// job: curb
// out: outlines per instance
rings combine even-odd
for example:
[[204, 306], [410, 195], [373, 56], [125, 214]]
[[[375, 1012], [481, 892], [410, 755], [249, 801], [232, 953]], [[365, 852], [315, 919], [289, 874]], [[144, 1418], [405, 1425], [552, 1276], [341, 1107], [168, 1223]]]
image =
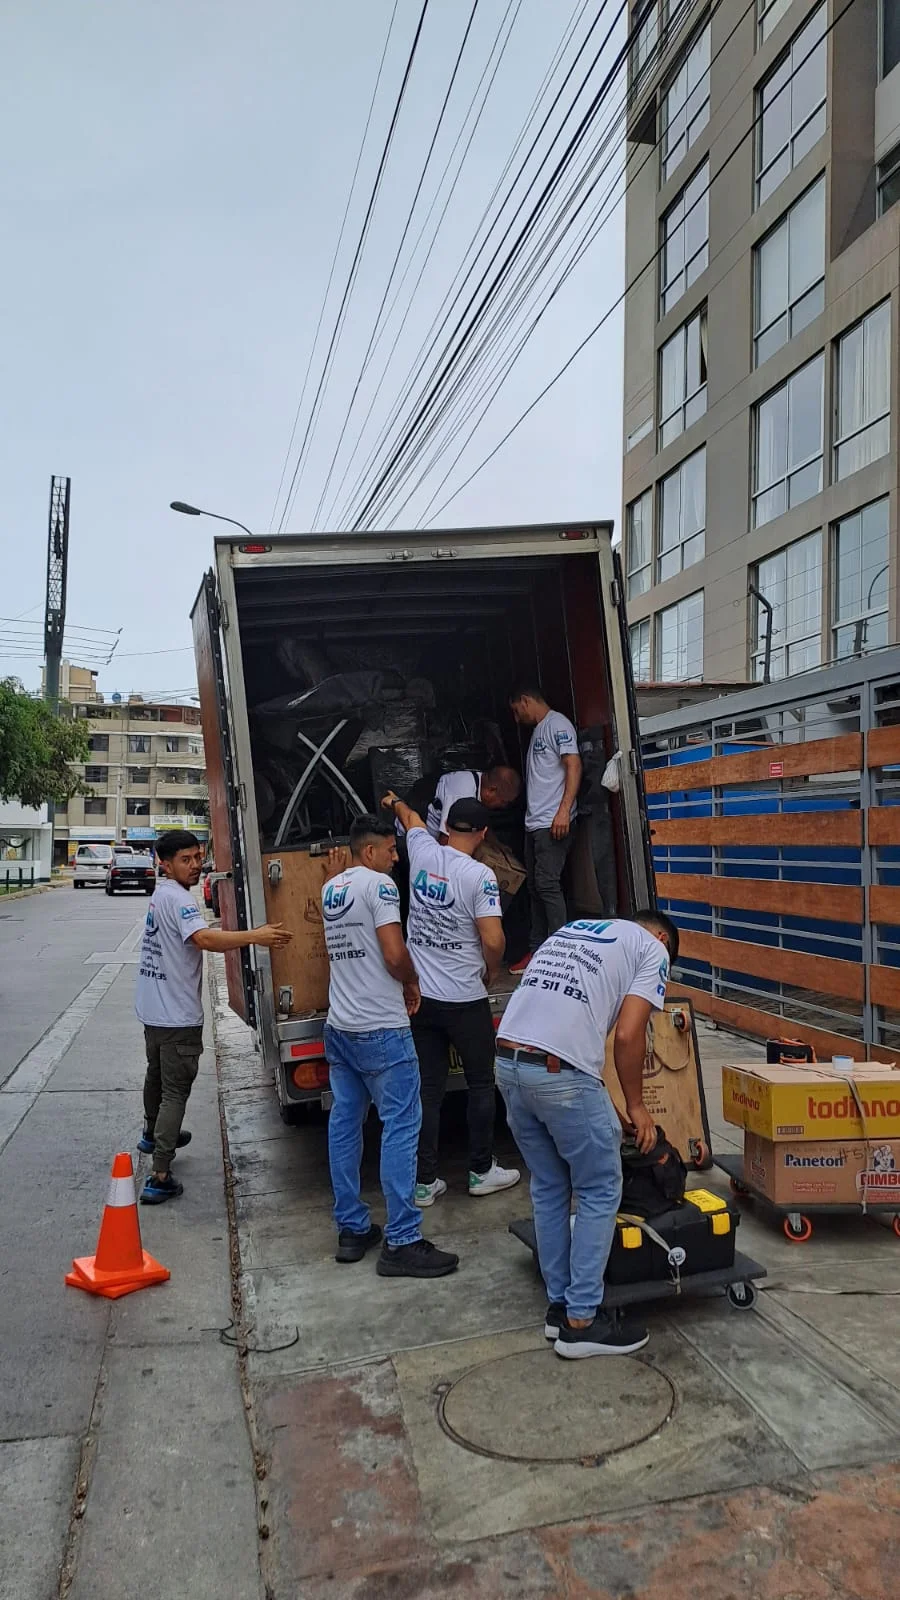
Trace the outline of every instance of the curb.
[[0, 903], [7, 901], [12, 901], [44, 893], [55, 889], [64, 887], [72, 881], [68, 879], [62, 879], [46, 883], [36, 884], [20, 890], [0, 894]]

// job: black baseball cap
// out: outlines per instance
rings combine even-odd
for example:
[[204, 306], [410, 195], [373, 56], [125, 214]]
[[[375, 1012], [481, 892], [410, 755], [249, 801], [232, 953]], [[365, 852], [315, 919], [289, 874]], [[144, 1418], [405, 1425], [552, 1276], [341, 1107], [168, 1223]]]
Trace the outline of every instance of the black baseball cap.
[[472, 798], [464, 798], [455, 801], [451, 807], [443, 824], [444, 830], [465, 833], [475, 832], [489, 827], [491, 818], [488, 809], [479, 800]]

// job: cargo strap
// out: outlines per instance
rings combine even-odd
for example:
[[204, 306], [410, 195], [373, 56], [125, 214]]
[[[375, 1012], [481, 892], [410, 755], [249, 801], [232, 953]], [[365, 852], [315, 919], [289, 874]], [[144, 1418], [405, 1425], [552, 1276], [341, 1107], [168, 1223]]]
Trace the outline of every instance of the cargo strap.
[[682, 1246], [673, 1246], [644, 1219], [630, 1214], [618, 1212], [618, 1218], [640, 1229], [650, 1240], [663, 1250], [672, 1273], [672, 1278], [677, 1293], [681, 1293], [681, 1269], [686, 1259], [686, 1253]]

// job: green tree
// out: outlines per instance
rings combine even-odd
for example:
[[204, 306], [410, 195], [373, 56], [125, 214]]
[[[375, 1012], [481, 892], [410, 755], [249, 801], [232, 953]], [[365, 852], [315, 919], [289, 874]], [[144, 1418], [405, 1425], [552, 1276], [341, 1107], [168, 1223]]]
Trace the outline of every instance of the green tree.
[[91, 792], [73, 769], [72, 763], [85, 763], [89, 752], [89, 734], [87, 721], [73, 719], [64, 705], [58, 718], [45, 702], [31, 697], [16, 678], [0, 679], [0, 801], [18, 800], [22, 805], [38, 808], [48, 802], [63, 803], [76, 794]]

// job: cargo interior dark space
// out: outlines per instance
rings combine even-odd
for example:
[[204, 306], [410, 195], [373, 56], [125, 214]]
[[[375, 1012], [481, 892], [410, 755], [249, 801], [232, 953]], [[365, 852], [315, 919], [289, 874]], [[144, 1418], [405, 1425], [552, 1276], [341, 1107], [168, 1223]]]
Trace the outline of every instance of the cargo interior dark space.
[[[260, 566], [234, 572], [261, 848], [265, 851], [321, 846], [328, 839], [345, 839], [355, 810], [374, 809], [386, 788], [407, 796], [419, 781], [455, 769], [508, 764], [522, 771], [529, 730], [516, 728], [507, 699], [515, 681], [538, 682], [553, 706], [573, 719], [582, 738], [587, 784], [569, 870], [570, 915], [587, 915], [623, 909], [624, 856], [616, 802], [598, 782], [612, 747], [608, 679], [596, 552], [551, 556], [394, 563]], [[522, 858], [523, 806], [492, 816], [494, 831], [506, 846]]]

